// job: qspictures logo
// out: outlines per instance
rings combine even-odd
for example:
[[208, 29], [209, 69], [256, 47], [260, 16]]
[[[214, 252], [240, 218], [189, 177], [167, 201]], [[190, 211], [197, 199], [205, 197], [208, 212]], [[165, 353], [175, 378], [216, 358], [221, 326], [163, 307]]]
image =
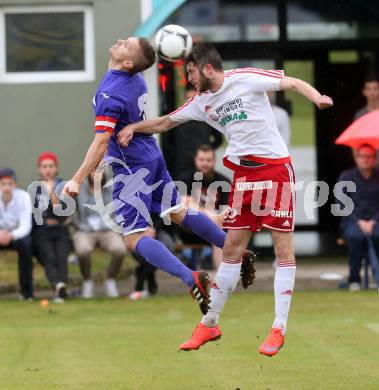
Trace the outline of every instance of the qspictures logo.
[[[196, 196], [203, 180], [202, 172], [195, 172], [194, 181], [189, 186], [183, 182], [169, 182], [163, 185], [162, 180], [152, 183], [145, 181], [150, 172], [147, 168], [133, 170], [124, 162], [118, 159], [108, 157], [96, 172], [94, 179], [94, 198], [92, 204], [83, 204], [84, 207], [98, 213], [106, 225], [111, 229], [119, 233], [131, 232], [136, 227], [139, 219], [144, 219], [148, 224], [152, 223], [149, 204], [143, 201], [160, 188], [159, 192], [162, 196], [155, 208], [164, 212], [181, 204], [180, 197], [176, 191], [184, 195], [191, 194], [192, 203], [189, 213], [195, 215], [206, 208], [208, 214], [214, 217], [222, 217], [225, 222], [232, 223], [241, 212], [241, 209], [228, 207], [225, 203], [216, 205], [217, 197], [213, 195], [219, 187], [222, 192], [230, 192], [230, 183], [226, 181], [216, 181], [208, 187], [206, 192], [202, 197]], [[349, 193], [357, 192], [355, 182], [347, 181], [339, 181], [331, 189], [327, 182], [319, 181], [307, 183], [300, 181], [293, 186], [292, 191], [296, 192], [297, 198], [302, 197], [303, 210], [307, 219], [314, 220], [316, 210], [326, 205], [331, 195], [334, 201], [327, 206], [333, 216], [344, 217], [351, 215], [354, 210], [355, 205]], [[66, 182], [61, 182], [54, 188], [47, 187], [43, 181], [34, 181], [26, 188], [32, 202], [25, 205], [28, 211], [31, 205], [31, 211], [36, 225], [42, 225], [44, 221], [44, 214], [50, 206], [51, 195], [52, 191], [60, 198], [61, 202], [51, 205], [53, 214], [59, 217], [70, 217], [75, 213], [77, 205], [75, 199], [61, 192]], [[294, 215], [293, 211], [284, 207], [276, 209], [269, 207], [261, 208], [261, 198], [264, 190], [268, 196], [276, 196], [277, 183], [273, 181], [262, 181], [260, 182], [245, 182], [237, 183], [236, 194], [252, 193], [251, 199], [250, 210], [257, 215], [270, 215], [276, 218], [284, 218], [283, 227], [287, 227], [291, 223], [286, 219], [292, 219]], [[118, 167], [112, 178], [104, 181], [103, 177], [105, 166], [113, 164]], [[108, 187], [113, 193], [112, 200], [103, 196]], [[279, 205], [282, 205], [289, 200], [285, 197], [280, 199]], [[164, 222], [167, 226], [171, 224], [170, 218], [166, 216]], [[201, 203], [201, 199], [205, 199], [205, 204]], [[131, 214], [128, 210], [135, 210]]]

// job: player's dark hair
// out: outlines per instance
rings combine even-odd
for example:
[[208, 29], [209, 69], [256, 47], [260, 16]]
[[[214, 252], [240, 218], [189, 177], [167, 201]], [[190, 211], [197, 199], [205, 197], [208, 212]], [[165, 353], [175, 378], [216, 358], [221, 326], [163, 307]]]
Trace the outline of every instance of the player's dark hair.
[[209, 64], [217, 71], [223, 71], [222, 59], [218, 51], [213, 45], [200, 43], [195, 45], [189, 55], [186, 59], [186, 65], [191, 62], [201, 70], [205, 65]]
[[133, 71], [136, 73], [141, 72], [149, 68], [155, 63], [156, 59], [156, 52], [154, 47], [148, 39], [141, 37], [138, 40], [141, 49], [142, 55], [141, 61], [135, 64]]
[[203, 144], [199, 146], [198, 147], [196, 150], [195, 156], [196, 155], [200, 152], [211, 152], [215, 153], [215, 151], [213, 147], [211, 145], [207, 144]]

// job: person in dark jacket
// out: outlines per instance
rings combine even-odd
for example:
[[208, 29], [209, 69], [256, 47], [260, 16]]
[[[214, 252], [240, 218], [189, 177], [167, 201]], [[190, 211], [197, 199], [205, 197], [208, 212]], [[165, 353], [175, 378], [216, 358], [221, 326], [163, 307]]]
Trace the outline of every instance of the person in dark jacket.
[[376, 150], [368, 144], [365, 144], [354, 150], [355, 167], [341, 173], [338, 181], [346, 181], [353, 182], [356, 186], [356, 192], [349, 192], [348, 195], [352, 200], [355, 205], [351, 214], [342, 218], [341, 223], [341, 230], [343, 238], [347, 241], [348, 250], [350, 273], [348, 281], [350, 291], [360, 291], [361, 281], [360, 274], [362, 258], [366, 256], [368, 249], [368, 238], [372, 241], [374, 247], [377, 255], [379, 254], [379, 171], [375, 169], [376, 163]]
[[34, 204], [34, 209], [40, 210], [41, 220], [38, 221], [33, 217], [33, 247], [36, 256], [45, 269], [45, 273], [55, 292], [55, 303], [62, 303], [67, 297], [68, 267], [68, 256], [71, 249], [71, 242], [68, 229], [68, 224], [69, 220], [67, 216], [60, 216], [53, 210], [58, 207], [66, 207], [59, 198], [59, 190], [62, 180], [57, 177], [58, 173], [58, 160], [56, 155], [51, 152], [45, 152], [40, 154], [38, 161], [38, 171], [40, 179], [40, 184], [35, 195]]
[[[228, 198], [230, 190], [230, 180], [225, 176], [215, 170], [216, 160], [215, 152], [211, 145], [204, 144], [199, 146], [194, 154], [194, 167], [192, 170], [185, 172], [179, 177], [179, 181], [181, 181], [186, 185], [187, 193], [183, 199], [191, 208], [199, 210], [206, 213], [217, 225], [222, 226], [224, 216], [222, 212], [228, 204]], [[184, 244], [198, 244], [206, 246], [209, 245], [205, 241], [188, 231], [180, 228], [179, 235]], [[222, 251], [218, 247], [213, 247], [211, 251], [205, 247], [200, 257], [208, 257], [208, 253], [211, 255], [214, 269], [217, 269], [221, 261]], [[185, 258], [192, 258], [196, 257], [192, 250], [186, 250], [183, 254]], [[191, 266], [196, 267], [196, 263]]]

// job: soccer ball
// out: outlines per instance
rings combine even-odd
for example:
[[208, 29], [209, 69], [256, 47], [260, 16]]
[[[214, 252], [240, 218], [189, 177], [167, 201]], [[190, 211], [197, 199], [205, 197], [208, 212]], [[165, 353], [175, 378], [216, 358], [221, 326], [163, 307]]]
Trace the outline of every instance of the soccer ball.
[[167, 25], [161, 28], [157, 33], [155, 37], [155, 44], [159, 55], [165, 59], [169, 61], [175, 61], [181, 58], [188, 56], [191, 52], [193, 43], [192, 38], [189, 32], [184, 28], [178, 25], [172, 25]]

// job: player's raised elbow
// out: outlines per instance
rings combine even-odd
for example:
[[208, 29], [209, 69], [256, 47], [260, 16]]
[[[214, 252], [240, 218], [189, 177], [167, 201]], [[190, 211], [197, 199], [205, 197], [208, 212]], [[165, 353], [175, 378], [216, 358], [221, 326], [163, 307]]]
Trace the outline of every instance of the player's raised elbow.
[[291, 77], [285, 77], [281, 79], [280, 84], [280, 90], [291, 90], [295, 91], [298, 90], [298, 86], [301, 81], [301, 80]]

